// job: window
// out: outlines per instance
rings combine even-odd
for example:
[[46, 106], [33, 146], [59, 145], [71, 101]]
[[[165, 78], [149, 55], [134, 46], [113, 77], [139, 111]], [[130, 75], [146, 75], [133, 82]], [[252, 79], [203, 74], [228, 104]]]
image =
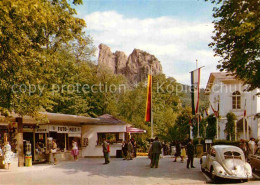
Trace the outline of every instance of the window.
[[239, 91], [235, 91], [232, 95], [232, 108], [235, 109], [241, 109], [241, 95]]
[[97, 133], [98, 137], [97, 145], [101, 145], [103, 141], [103, 137], [104, 139], [105, 137], [108, 142], [109, 143], [111, 144], [116, 143], [120, 143], [123, 141], [119, 139], [119, 133]]
[[227, 159], [235, 159], [233, 158], [237, 159], [241, 159], [241, 154], [237, 152], [233, 151], [229, 151], [224, 153], [224, 158]]

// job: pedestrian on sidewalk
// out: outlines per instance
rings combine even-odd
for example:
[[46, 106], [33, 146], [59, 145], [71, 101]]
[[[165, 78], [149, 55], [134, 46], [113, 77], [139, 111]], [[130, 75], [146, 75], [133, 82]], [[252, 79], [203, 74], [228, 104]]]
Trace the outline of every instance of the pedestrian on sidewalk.
[[152, 144], [154, 140], [152, 139], [150, 139], [150, 147], [148, 153], [148, 157], [150, 160], [150, 167], [152, 164]]
[[103, 164], [107, 164], [110, 163], [109, 156], [110, 149], [109, 145], [106, 140], [106, 138], [103, 138], [103, 152], [105, 160], [105, 163]]
[[4, 151], [4, 158], [3, 163], [8, 170], [9, 170], [12, 160], [13, 152], [11, 150], [11, 146], [7, 140], [4, 144], [3, 153]]
[[77, 142], [74, 140], [72, 142], [72, 149], [71, 153], [74, 158], [75, 161], [78, 160], [78, 154], [79, 154]]
[[152, 160], [151, 167], [152, 169], [155, 165], [155, 168], [158, 168], [160, 154], [161, 154], [162, 145], [158, 138], [159, 137], [155, 137], [155, 141], [152, 144], [151, 153], [152, 151]]
[[131, 142], [131, 141], [128, 140], [127, 143], [127, 160], [133, 160], [133, 146]]
[[190, 164], [191, 164], [191, 168], [196, 168], [193, 166], [194, 152], [194, 147], [193, 142], [190, 138], [188, 141], [189, 141], [187, 147], [187, 152], [188, 158], [187, 163], [187, 167], [188, 169]]
[[176, 149], [175, 158], [174, 162], [177, 162], [177, 158], [180, 157], [181, 152], [181, 148], [180, 143], [179, 141], [176, 141], [176, 146], [175, 144]]
[[184, 144], [182, 144], [181, 147], [181, 152], [180, 156], [181, 158], [181, 162], [184, 162], [184, 159], [186, 159], [186, 150]]
[[127, 143], [128, 142], [124, 141], [122, 143], [122, 148], [123, 160], [126, 160], [127, 158]]
[[56, 156], [57, 148], [56, 140], [54, 139], [53, 138], [52, 143], [51, 154], [52, 154], [54, 162], [53, 163], [55, 166], [57, 164], [57, 160]]

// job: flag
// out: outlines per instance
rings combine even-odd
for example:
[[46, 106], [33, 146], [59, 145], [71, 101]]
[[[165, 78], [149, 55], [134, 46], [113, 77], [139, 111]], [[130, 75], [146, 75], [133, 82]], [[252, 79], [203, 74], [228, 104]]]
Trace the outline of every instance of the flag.
[[191, 91], [192, 107], [192, 114], [194, 115], [198, 113], [199, 107], [199, 102], [200, 88], [199, 90], [200, 82], [200, 68], [197, 69], [191, 72]]
[[245, 99], [244, 112], [244, 116], [245, 118], [247, 114], [246, 109], [246, 99]]
[[146, 105], [145, 120], [147, 122], [151, 122], [152, 110], [152, 75], [148, 75], [147, 91], [147, 98]]

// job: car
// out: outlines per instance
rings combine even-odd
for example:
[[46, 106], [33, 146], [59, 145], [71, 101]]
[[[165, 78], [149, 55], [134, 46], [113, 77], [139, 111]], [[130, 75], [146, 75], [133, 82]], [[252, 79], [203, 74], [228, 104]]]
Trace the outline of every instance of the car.
[[250, 163], [253, 171], [260, 170], [260, 148], [257, 148], [256, 152], [255, 153], [255, 154], [250, 156]]
[[202, 172], [209, 172], [213, 181], [217, 180], [218, 178], [231, 179], [240, 179], [244, 181], [248, 181], [247, 180], [252, 178], [252, 169], [249, 163], [246, 162], [245, 157], [243, 152], [239, 147], [227, 145], [216, 145], [211, 147], [206, 155], [207, 156], [202, 156], [201, 161], [201, 168]]

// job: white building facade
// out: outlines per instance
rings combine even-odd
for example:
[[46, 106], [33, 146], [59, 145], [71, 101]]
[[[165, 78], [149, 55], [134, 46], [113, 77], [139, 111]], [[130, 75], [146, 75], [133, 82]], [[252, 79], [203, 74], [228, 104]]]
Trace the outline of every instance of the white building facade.
[[260, 140], [260, 120], [259, 116], [260, 110], [260, 90], [256, 89], [252, 91], [244, 91], [247, 89], [247, 85], [243, 85], [243, 82], [237, 79], [232, 76], [228, 76], [227, 73], [221, 72], [217, 72], [215, 73], [211, 73], [207, 84], [206, 93], [209, 97], [210, 104], [209, 111], [209, 115], [217, 111], [219, 112], [218, 124], [218, 134], [217, 139], [227, 139], [227, 134], [225, 133], [225, 129], [227, 120], [226, 117], [227, 113], [232, 112], [237, 116], [236, 129], [236, 136], [237, 140], [241, 139], [245, 139], [247, 140], [252, 137]]

